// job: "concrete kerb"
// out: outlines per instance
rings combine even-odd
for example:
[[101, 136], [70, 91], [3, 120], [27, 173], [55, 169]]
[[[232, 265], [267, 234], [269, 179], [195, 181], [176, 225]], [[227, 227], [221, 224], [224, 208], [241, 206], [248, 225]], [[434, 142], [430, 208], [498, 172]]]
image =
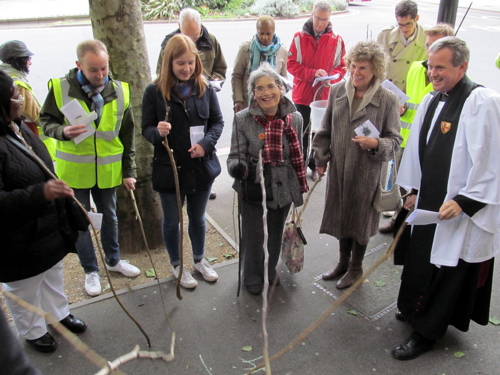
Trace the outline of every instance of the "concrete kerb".
[[[11, 27], [26, 26], [26, 24], [34, 24], [34, 26], [56, 27], [65, 26], [80, 26], [84, 24], [90, 23], [90, 19], [89, 15], [55, 15], [55, 16], [35, 18], [2, 19], [0, 19], [0, 27]], [[257, 20], [258, 16], [249, 16], [251, 17], [239, 18], [214, 18], [202, 19], [202, 23], [219, 22], [232, 22]], [[174, 24], [178, 23], [178, 19], [172, 20], [143, 20], [143, 23], [147, 24], [151, 23]], [[275, 17], [274, 20], [298, 19], [305, 18], [309, 18], [311, 14], [300, 14], [300, 15], [289, 17]], [[346, 10], [332, 12], [332, 15], [346, 13], [350, 10], [346, 9]], [[71, 22], [75, 19], [79, 21]]]

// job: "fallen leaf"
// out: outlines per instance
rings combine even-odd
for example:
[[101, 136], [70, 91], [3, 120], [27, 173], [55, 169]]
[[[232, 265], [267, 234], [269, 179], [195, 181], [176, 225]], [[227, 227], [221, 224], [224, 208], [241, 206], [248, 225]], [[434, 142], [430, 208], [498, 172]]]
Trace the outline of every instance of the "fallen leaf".
[[150, 269], [145, 271], [145, 273], [146, 277], [151, 278], [155, 277], [156, 276], [155, 272], [153, 268]]
[[500, 319], [496, 318], [498, 317], [492, 317], [494, 318], [489, 318], [489, 322], [495, 325], [500, 325]]
[[223, 257], [226, 259], [228, 259], [232, 257], [233, 255], [229, 253], [225, 253], [224, 255], [223, 253]]
[[378, 280], [376, 282], [375, 280], [375, 285], [378, 287], [383, 287], [387, 284], [384, 281]]
[[243, 351], [249, 352], [252, 351], [252, 346], [245, 346], [240, 349]]
[[456, 358], [460, 358], [466, 355], [462, 352], [458, 351], [459, 352], [455, 352], [454, 355]]
[[224, 243], [219, 243], [219, 247], [223, 247], [224, 245]]
[[358, 314], [359, 313], [355, 310], [351, 309], [352, 310], [348, 310], [347, 313], [357, 316]]
[[210, 257], [206, 259], [208, 260], [207, 261], [210, 263], [212, 263], [218, 260], [218, 258], [216, 257]]

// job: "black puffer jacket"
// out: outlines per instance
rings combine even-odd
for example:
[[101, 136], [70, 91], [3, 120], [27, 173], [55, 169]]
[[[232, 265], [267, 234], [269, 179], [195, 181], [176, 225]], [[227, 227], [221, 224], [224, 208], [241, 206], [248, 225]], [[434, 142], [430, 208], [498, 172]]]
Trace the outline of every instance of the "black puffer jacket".
[[[62, 260], [67, 253], [75, 250], [74, 244], [78, 233], [70, 228], [66, 217], [63, 199], [47, 202], [44, 197], [44, 184], [49, 178], [39, 165], [28, 155], [6, 138], [5, 133], [9, 135], [20, 143], [15, 134], [9, 129], [2, 129], [0, 137], [0, 282], [10, 282], [25, 279], [39, 274], [49, 269]], [[24, 138], [46, 165], [53, 171], [52, 162], [45, 146], [23, 123], [21, 128]]]

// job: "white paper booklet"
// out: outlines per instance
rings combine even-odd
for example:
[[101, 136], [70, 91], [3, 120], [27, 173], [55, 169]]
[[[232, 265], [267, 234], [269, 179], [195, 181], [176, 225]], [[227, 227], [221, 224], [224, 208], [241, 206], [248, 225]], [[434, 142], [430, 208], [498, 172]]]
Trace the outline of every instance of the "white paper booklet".
[[68, 121], [70, 125], [86, 125], [87, 132], [83, 133], [74, 139], [75, 144], [78, 144], [85, 139], [95, 133], [95, 129], [92, 125], [92, 122], [97, 119], [97, 115], [95, 111], [87, 113], [81, 105], [75, 98], [65, 105], [60, 109]]
[[204, 126], [202, 125], [200, 126], [194, 126], [190, 127], [190, 134], [191, 146], [192, 148], [195, 144], [199, 143], [200, 140], [204, 138]]
[[357, 136], [361, 136], [375, 138], [379, 138], [380, 134], [378, 130], [369, 119], [359, 126], [358, 127], [354, 129], [355, 133]]
[[399, 101], [400, 106], [407, 102], [409, 98], [405, 93], [390, 81], [386, 79], [380, 84], [384, 87], [394, 93], [397, 97]]
[[408, 224], [413, 225], [421, 225], [436, 224], [442, 222], [438, 217], [440, 212], [436, 212], [425, 210], [417, 209], [411, 213], [407, 220], [406, 220]]
[[340, 76], [340, 74], [338, 73], [336, 74], [331, 76], [323, 77], [318, 77], [314, 80], [313, 84], [313, 88], [319, 82], [329, 81], [338, 79]]
[[222, 84], [226, 81], [222, 80], [212, 80], [214, 81], [209, 81], [210, 83], [214, 88], [216, 92], [220, 91], [222, 88]]

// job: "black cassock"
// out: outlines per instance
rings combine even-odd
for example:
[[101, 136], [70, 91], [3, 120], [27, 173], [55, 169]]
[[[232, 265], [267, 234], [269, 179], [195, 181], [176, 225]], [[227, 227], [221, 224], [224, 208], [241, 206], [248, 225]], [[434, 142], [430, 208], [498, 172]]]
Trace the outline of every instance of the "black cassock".
[[[426, 338], [435, 340], [443, 337], [449, 324], [463, 331], [467, 331], [471, 319], [482, 325], [488, 324], [493, 272], [493, 260], [480, 263], [468, 263], [460, 259], [456, 267], [443, 266], [439, 268], [430, 263], [431, 252], [436, 225], [414, 225], [409, 244], [404, 253], [404, 266], [398, 300], [398, 307], [414, 330]], [[465, 77], [446, 96], [438, 92], [428, 106], [419, 137], [419, 156], [422, 175], [417, 208], [437, 212], [444, 202], [447, 192], [448, 180], [454, 144], [460, 116], [465, 101], [472, 91], [478, 86]], [[454, 198], [460, 205], [466, 214], [471, 216], [485, 205], [460, 195]], [[437, 119], [427, 142], [427, 137], [436, 108], [440, 101], [446, 101]]]

